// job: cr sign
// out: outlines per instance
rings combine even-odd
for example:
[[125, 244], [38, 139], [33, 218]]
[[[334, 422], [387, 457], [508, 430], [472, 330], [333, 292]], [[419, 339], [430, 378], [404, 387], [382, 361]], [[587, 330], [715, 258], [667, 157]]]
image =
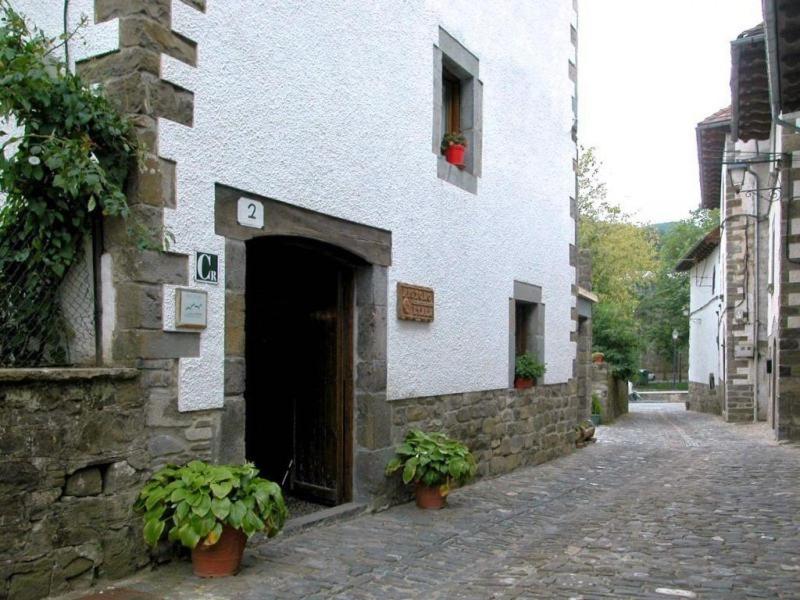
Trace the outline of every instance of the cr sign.
[[197, 281], [215, 284], [218, 284], [218, 256], [213, 254], [201, 252], [196, 252], [196, 267], [195, 278]]

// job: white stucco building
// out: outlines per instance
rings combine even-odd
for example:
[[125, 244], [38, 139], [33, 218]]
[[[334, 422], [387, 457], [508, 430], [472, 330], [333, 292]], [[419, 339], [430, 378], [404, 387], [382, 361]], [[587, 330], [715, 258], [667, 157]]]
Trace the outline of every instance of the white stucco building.
[[[478, 440], [484, 424], [447, 415], [460, 398], [484, 396], [492, 406], [513, 401], [513, 363], [519, 352], [534, 352], [548, 369], [531, 398], [547, 393], [563, 399], [563, 408], [574, 408], [577, 321], [575, 211], [577, 4], [571, 0], [490, 3], [429, 1], [367, 4], [358, 2], [268, 3], [257, 1], [178, 0], [153, 2], [74, 0], [69, 4], [69, 26], [89, 16], [83, 39], [69, 43], [70, 61], [88, 82], [97, 81], [133, 116], [147, 156], [131, 203], [154, 229], [164, 228], [173, 239], [166, 253], [131, 253], [109, 223], [101, 260], [102, 356], [106, 364], [130, 364], [143, 369], [152, 425], [169, 437], [153, 453], [182, 456], [202, 443], [216, 459], [252, 458], [276, 478], [287, 468], [301, 490], [323, 489], [316, 498], [335, 503], [378, 493], [378, 470], [406, 425], [425, 424]], [[505, 470], [530, 460], [550, 442], [525, 440], [528, 457], [511, 460], [479, 441], [485, 472]], [[14, 5], [53, 35], [62, 32], [61, 12], [34, 0], [14, 0]], [[440, 151], [444, 134], [461, 131], [468, 142], [464, 166], [453, 166]], [[571, 412], [555, 432], [566, 446]], [[436, 406], [420, 417], [412, 405]], [[322, 455], [308, 456], [316, 440]]]
[[689, 341], [689, 365], [688, 376], [690, 392], [690, 407], [696, 410], [719, 413], [719, 396], [723, 393], [720, 388], [725, 383], [720, 378], [724, 367], [722, 362], [724, 339], [724, 326], [721, 319], [723, 302], [724, 264], [721, 259], [720, 244], [720, 230], [718, 226], [696, 243], [676, 267], [678, 272], [688, 272], [690, 291], [689, 320], [690, 324]]
[[[780, 439], [800, 437], [800, 401], [798, 340], [800, 296], [795, 288], [800, 279], [797, 229], [800, 224], [792, 208], [798, 194], [797, 178], [800, 101], [796, 55], [800, 20], [788, 3], [763, 0], [764, 23], [742, 33], [732, 42], [731, 107], [716, 113], [697, 126], [702, 208], [720, 208], [719, 259], [717, 263], [719, 298], [718, 327], [718, 343], [710, 339], [714, 332], [704, 322], [693, 320], [708, 291], [692, 286], [692, 328], [695, 347], [690, 349], [690, 406], [722, 414], [727, 420], [745, 422], [766, 420]], [[695, 272], [709, 269], [714, 258], [708, 238], [697, 245], [679, 265]], [[720, 385], [711, 391], [705, 372], [717, 362]]]

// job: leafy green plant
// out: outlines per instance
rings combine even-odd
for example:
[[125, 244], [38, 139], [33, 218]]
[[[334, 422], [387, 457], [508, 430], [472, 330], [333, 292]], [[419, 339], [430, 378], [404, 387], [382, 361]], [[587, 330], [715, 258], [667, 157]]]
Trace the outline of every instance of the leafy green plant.
[[211, 465], [201, 461], [193, 461], [184, 466], [169, 465], [156, 472], [142, 490], [134, 506], [137, 511], [144, 513], [144, 540], [153, 546], [166, 534], [169, 541], [177, 541], [191, 549], [201, 542], [212, 546], [218, 541], [225, 524], [242, 531], [249, 537], [259, 531], [265, 531], [270, 538], [276, 535], [283, 526], [288, 515], [280, 487], [275, 483], [259, 477], [257, 468], [250, 463], [239, 466]]
[[[0, 191], [5, 195], [0, 214], [0, 365], [36, 364], [43, 359], [58, 363], [58, 346], [63, 345], [63, 339], [44, 344], [41, 333], [62, 327], [57, 290], [68, 270], [80, 257], [85, 237], [96, 213], [127, 218], [130, 212], [123, 189], [129, 169], [136, 163], [138, 152], [132, 124], [122, 117], [102, 94], [91, 90], [55, 56], [56, 40], [47, 38], [42, 32], [28, 26], [23, 17], [12, 9], [7, 0], [0, 0], [0, 119], [13, 125], [9, 132], [0, 132]], [[31, 323], [37, 324], [37, 331], [31, 332]]]
[[592, 394], [592, 414], [598, 415], [602, 415], [602, 408], [598, 394]]
[[404, 483], [418, 482], [431, 487], [438, 486], [442, 495], [446, 495], [454, 483], [462, 485], [476, 474], [476, 463], [474, 457], [466, 446], [440, 432], [427, 433], [419, 430], [410, 430], [406, 436], [404, 441], [396, 450], [397, 456], [390, 461], [386, 468], [387, 476], [402, 469], [402, 479]]
[[638, 369], [638, 359], [640, 348], [641, 337], [637, 323], [633, 316], [627, 314], [616, 304], [604, 300], [594, 306], [592, 327], [594, 349], [603, 353], [606, 361], [610, 365], [612, 374], [617, 378], [626, 379], [633, 375]]
[[515, 363], [515, 376], [524, 379], [539, 379], [546, 373], [546, 366], [538, 361], [536, 357], [530, 353], [526, 353], [517, 357]]
[[451, 146], [455, 145], [459, 145], [467, 146], [467, 139], [462, 133], [458, 132], [451, 133], [446, 133], [443, 137], [441, 144], [441, 152], [444, 154], [447, 149]]

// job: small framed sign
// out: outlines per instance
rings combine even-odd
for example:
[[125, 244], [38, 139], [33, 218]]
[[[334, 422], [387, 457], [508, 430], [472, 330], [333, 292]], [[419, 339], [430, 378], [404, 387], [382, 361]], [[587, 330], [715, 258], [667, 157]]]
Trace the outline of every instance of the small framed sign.
[[237, 220], [240, 225], [247, 227], [262, 229], [264, 225], [264, 207], [262, 202], [248, 198], [240, 197], [238, 201], [237, 210]]
[[218, 255], [202, 252], [196, 252], [196, 259], [195, 280], [201, 282], [214, 284], [218, 284]]
[[421, 322], [432, 322], [434, 319], [434, 290], [428, 287], [413, 285], [397, 282], [397, 308], [398, 318], [402, 320], [409, 320]]
[[204, 329], [207, 325], [207, 293], [204, 291], [176, 288], [175, 311], [175, 324], [176, 328], [185, 328]]

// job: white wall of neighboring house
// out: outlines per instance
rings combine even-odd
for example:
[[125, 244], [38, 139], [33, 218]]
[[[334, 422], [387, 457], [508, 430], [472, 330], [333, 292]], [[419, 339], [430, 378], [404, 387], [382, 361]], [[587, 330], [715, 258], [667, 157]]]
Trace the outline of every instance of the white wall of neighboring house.
[[722, 270], [720, 260], [720, 248], [716, 247], [711, 254], [692, 268], [690, 272], [690, 300], [689, 381], [709, 385], [709, 375], [713, 374], [716, 382], [720, 382], [721, 368], [721, 353], [719, 344], [723, 339], [719, 336], [720, 312], [722, 303], [720, 299], [722, 280]]
[[[194, 92], [194, 127], [160, 121], [159, 153], [177, 162], [177, 208], [166, 210], [165, 222], [175, 236], [173, 250], [190, 254], [199, 250], [218, 254], [224, 269], [224, 239], [214, 234], [214, 183], [220, 183], [352, 221], [391, 230], [393, 243], [388, 290], [388, 396], [398, 398], [507, 387], [510, 300], [514, 279], [541, 286], [546, 307], [545, 340], [546, 383], [566, 382], [571, 376], [576, 344], [571, 342], [574, 270], [569, 264], [569, 245], [574, 243], [574, 223], [570, 216], [570, 196], [574, 196], [571, 83], [567, 65], [574, 53], [569, 28], [575, 19], [572, 0], [484, 2], [431, 0], [415, 3], [314, 2], [266, 3], [256, 0], [209, 1], [205, 14], [173, 1], [173, 29], [198, 43], [197, 68], [162, 55], [162, 77]], [[483, 85], [483, 166], [476, 196], [438, 179], [431, 139], [433, 106], [432, 55], [440, 25], [478, 57]], [[208, 328], [202, 333], [200, 357], [180, 360], [180, 409], [218, 408], [223, 402], [224, 271], [219, 286], [208, 286]], [[433, 287], [437, 297], [435, 322], [422, 327], [395, 319], [395, 283], [400, 281]], [[88, 52], [113, 50], [115, 21], [87, 28]], [[49, 2], [18, 0], [19, 8], [50, 28], [59, 26]], [[72, 14], [93, 14], [92, 0], [73, 0]], [[173, 290], [165, 289], [164, 323], [171, 323]]]

